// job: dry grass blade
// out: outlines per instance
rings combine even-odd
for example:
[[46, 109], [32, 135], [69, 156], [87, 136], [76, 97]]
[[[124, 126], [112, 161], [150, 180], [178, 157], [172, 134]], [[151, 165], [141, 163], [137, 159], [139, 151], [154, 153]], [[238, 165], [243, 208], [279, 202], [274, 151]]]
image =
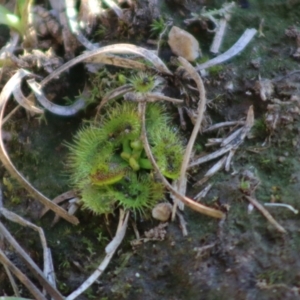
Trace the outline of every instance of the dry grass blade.
[[[62, 203], [64, 201], [71, 199], [75, 197], [75, 192], [72, 190], [65, 192], [56, 197], [52, 200], [53, 203], [58, 204]], [[39, 216], [41, 219], [49, 210], [49, 208], [47, 207], [45, 207], [41, 212]]]
[[195, 196], [194, 197], [195, 200], [199, 201], [206, 196], [209, 191], [212, 187], [213, 185], [211, 184], [209, 184]]
[[27, 71], [20, 69], [14, 74], [6, 84], [2, 90], [0, 97], [0, 158], [4, 166], [11, 175], [13, 177], [34, 197], [38, 200], [43, 204], [48, 207], [60, 216], [66, 220], [74, 224], [78, 224], [79, 222], [77, 218], [68, 214], [65, 210], [55, 204], [49, 199], [42, 194], [31, 185], [19, 172], [12, 163], [6, 151], [3, 143], [2, 134], [2, 121], [5, 109], [5, 105], [11, 94], [17, 82], [21, 80], [25, 76], [29, 74]]
[[287, 233], [285, 229], [275, 220], [272, 216], [255, 198], [248, 196], [245, 195], [244, 197], [254, 206], [259, 210], [272, 225], [281, 233]]
[[27, 80], [27, 82], [34, 93], [39, 103], [45, 108], [49, 111], [57, 115], [66, 116], [70, 116], [75, 114], [79, 111], [84, 108], [85, 104], [85, 101], [81, 99], [78, 100], [71, 105], [67, 106], [61, 106], [53, 103], [48, 100], [43, 93], [41, 89], [41, 87], [34, 79]]
[[183, 100], [170, 97], [164, 95], [160, 93], [143, 93], [129, 92], [124, 95], [124, 100], [128, 101], [139, 102], [147, 102], [166, 101], [171, 102], [175, 104], [182, 104], [183, 102]]
[[85, 47], [90, 50], [93, 50], [100, 46], [98, 45], [92, 44], [82, 33], [79, 27], [77, 20], [77, 16], [76, 1], [72, 0], [65, 0], [65, 6], [66, 10], [65, 11], [71, 31], [76, 37], [79, 42]]
[[286, 208], [293, 212], [294, 214], [298, 214], [300, 212], [292, 206], [284, 203], [264, 203], [264, 206], [273, 207], [281, 207]]
[[[178, 59], [188, 73], [190, 77], [194, 80], [197, 86], [199, 93], [199, 98], [197, 114], [197, 119], [194, 126], [192, 133], [185, 151], [181, 167], [179, 179], [177, 185], [179, 193], [185, 195], [186, 191], [186, 181], [185, 179], [187, 170], [195, 140], [199, 132], [201, 124], [203, 119], [206, 103], [206, 97], [205, 88], [203, 82], [201, 78], [194, 68], [187, 60], [180, 56]], [[172, 214], [172, 220], [176, 219], [175, 218], [177, 208], [178, 200], [179, 199], [175, 198], [174, 203]]]
[[196, 187], [194, 186], [199, 186], [206, 182], [209, 178], [216, 174], [217, 172], [221, 170], [224, 165], [227, 158], [225, 156], [222, 158], [207, 171], [202, 179], [197, 182], [192, 186]]
[[6, 56], [8, 56], [14, 53], [16, 47], [17, 47], [19, 41], [20, 35], [15, 32], [11, 32], [11, 36], [10, 40], [6, 43], [6, 45], [1, 48], [0, 53], [0, 58], [1, 60], [6, 58]]
[[65, 64], [57, 69], [52, 73], [45, 78], [40, 84], [43, 86], [47, 84], [51, 80], [59, 76], [63, 72], [67, 70], [71, 67], [81, 62], [91, 58], [91, 57], [101, 55], [106, 53], [125, 54], [134, 54], [140, 56], [144, 58], [154, 65], [157, 71], [167, 74], [172, 75], [172, 73], [163, 62], [159, 57], [152, 52], [144, 48], [129, 44], [113, 44], [113, 45], [102, 47], [98, 49], [91, 51], [86, 52], [69, 61]]
[[49, 266], [50, 261], [49, 260], [49, 256], [46, 238], [44, 232], [42, 228], [35, 225], [16, 214], [2, 207], [1, 209], [0, 207], [0, 212], [5, 218], [22, 226], [29, 227], [38, 232], [41, 242], [43, 250], [44, 271], [46, 277], [48, 272], [45, 270], [54, 269], [53, 266]]
[[218, 24], [214, 38], [212, 44], [210, 48], [210, 52], [214, 54], [216, 54], [218, 53], [224, 37], [227, 24], [228, 21], [230, 20], [232, 11], [236, 4], [234, 2], [230, 2], [232, 3], [224, 4], [224, 10], [223, 17], [217, 22]]
[[143, 63], [130, 59], [117, 56], [109, 54], [100, 54], [102, 55], [93, 56], [85, 60], [86, 63], [102, 64], [106, 64], [113, 65], [118, 67], [127, 68], [144, 71], [146, 71], [151, 68], [149, 67]]
[[244, 49], [252, 39], [253, 38], [257, 31], [256, 29], [247, 29], [235, 44], [228, 50], [215, 58], [212, 59], [207, 62], [203, 63], [204, 64], [197, 65], [196, 70], [199, 71], [213, 66], [224, 62], [228, 60], [236, 55]]
[[104, 0], [104, 1], [115, 13], [118, 17], [122, 19], [123, 15], [123, 12], [121, 8], [112, 0]]
[[[25, 274], [20, 271], [7, 257], [1, 249], [0, 250], [0, 262], [12, 272], [27, 288], [31, 294], [35, 297], [35, 299], [43, 300], [47, 300], [47, 299], [39, 290], [28, 278]], [[2, 298], [1, 296], [0, 299]]]
[[[31, 258], [22, 248], [9, 232], [4, 225], [0, 222], [0, 231], [1, 233], [8, 242], [16, 251], [21, 257], [26, 265], [31, 271], [32, 273], [37, 279], [46, 291], [55, 299], [59, 300], [63, 300], [64, 298], [52, 285], [47, 279], [46, 277]], [[36, 298], [39, 299], [44, 299], [42, 298]]]
[[43, 114], [44, 113], [43, 109], [40, 108], [35, 106], [34, 103], [26, 98], [23, 94], [21, 88], [21, 80], [17, 82], [12, 92], [15, 99], [18, 103], [28, 111], [39, 114]]
[[235, 139], [239, 136], [243, 129], [244, 128], [240, 128], [236, 130], [231, 134], [227, 137], [223, 139], [223, 140], [220, 145], [222, 147], [223, 147], [229, 144]]
[[[214, 152], [207, 155], [201, 157], [191, 162], [188, 168], [192, 168], [193, 167], [217, 158], [226, 153], [233, 150], [235, 151], [243, 142], [245, 138], [250, 131], [254, 123], [254, 115], [253, 106], [250, 106], [248, 110], [247, 116], [246, 123], [243, 127], [239, 129], [228, 137], [225, 142], [223, 141], [224, 147]], [[227, 164], [228, 165], [234, 153], [235, 152], [232, 152], [228, 159]], [[238, 134], [235, 133], [238, 132]]]
[[3, 264], [4, 268], [6, 273], [8, 277], [13, 290], [14, 294], [16, 297], [20, 297], [20, 295], [18, 287], [12, 274], [9, 268], [8, 267], [4, 262]]
[[148, 158], [151, 162], [160, 179], [165, 186], [170, 192], [187, 206], [194, 210], [206, 215], [217, 218], [221, 219], [225, 217], [225, 215], [221, 211], [202, 205], [179, 193], [172, 187], [166, 178], [162, 175], [156, 162], [151, 151], [146, 132], [145, 123], [145, 113], [146, 103], [140, 103], [141, 112], [142, 120], [142, 139], [146, 153]]
[[190, 163], [189, 167], [187, 168], [191, 168], [196, 166], [214, 159], [219, 157], [228, 152], [232, 149], [232, 145], [228, 145], [214, 152], [204, 156], [202, 156], [194, 161]]
[[224, 127], [240, 125], [245, 125], [245, 121], [229, 121], [227, 122], [223, 122], [215, 124], [203, 130], [203, 132], [209, 132], [215, 130], [217, 130]]
[[104, 271], [108, 265], [118, 247], [121, 243], [124, 237], [126, 232], [129, 215], [129, 211], [125, 213], [123, 210], [120, 210], [119, 222], [117, 231], [115, 236], [111, 242], [107, 245], [106, 249], [105, 249], [107, 254], [104, 259], [94, 273], [76, 290], [65, 299], [66, 300], [71, 300], [75, 299], [93, 284]]

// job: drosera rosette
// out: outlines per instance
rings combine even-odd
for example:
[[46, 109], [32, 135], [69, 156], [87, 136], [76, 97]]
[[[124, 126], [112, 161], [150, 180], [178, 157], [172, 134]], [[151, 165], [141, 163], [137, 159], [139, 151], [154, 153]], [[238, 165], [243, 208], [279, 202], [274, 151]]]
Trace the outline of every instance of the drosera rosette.
[[135, 75], [131, 76], [130, 81], [129, 79], [130, 84], [136, 93], [144, 93], [152, 91], [160, 82], [159, 80], [158, 82], [158, 77], [156, 77], [147, 73], [143, 72], [140, 72]]
[[[76, 134], [74, 143], [68, 145], [70, 152], [68, 162], [71, 182], [75, 189], [80, 195], [84, 207], [98, 214], [105, 214], [112, 213], [116, 207], [121, 207], [134, 213], [145, 214], [153, 208], [155, 204], [164, 198], [164, 186], [154, 177], [152, 166], [145, 153], [141, 139], [141, 121], [137, 104], [129, 102], [124, 102], [110, 107], [101, 121], [88, 123]], [[182, 141], [177, 130], [169, 125], [170, 119], [163, 105], [156, 103], [148, 104], [146, 115], [150, 142], [155, 156], [163, 174], [170, 179], [175, 179], [179, 177], [181, 159], [184, 150]]]

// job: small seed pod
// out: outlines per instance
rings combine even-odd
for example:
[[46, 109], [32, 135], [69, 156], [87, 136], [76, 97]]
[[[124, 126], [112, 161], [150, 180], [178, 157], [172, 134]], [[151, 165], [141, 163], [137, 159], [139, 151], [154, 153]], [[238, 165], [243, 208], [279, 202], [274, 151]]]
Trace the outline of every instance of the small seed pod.
[[170, 203], [166, 202], [162, 203], [160, 203], [155, 206], [152, 210], [152, 217], [162, 222], [166, 222], [170, 218], [172, 211], [172, 206]]

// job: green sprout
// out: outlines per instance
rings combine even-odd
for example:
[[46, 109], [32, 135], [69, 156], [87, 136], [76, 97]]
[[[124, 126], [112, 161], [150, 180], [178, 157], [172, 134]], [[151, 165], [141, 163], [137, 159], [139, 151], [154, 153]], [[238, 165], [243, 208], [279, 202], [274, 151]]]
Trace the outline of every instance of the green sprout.
[[166, 26], [164, 19], [161, 17], [158, 19], [154, 20], [152, 24], [150, 25], [151, 29], [150, 28], [151, 34], [151, 36], [159, 36], [161, 32], [162, 33]]
[[245, 180], [243, 177], [240, 182], [240, 190], [243, 192], [247, 192], [249, 191], [251, 186], [250, 181], [246, 180]]
[[28, 10], [29, 12], [31, 5], [32, 7], [33, 0], [17, 0], [16, 3], [15, 9], [15, 13], [13, 13], [6, 8], [2, 5], [0, 5], [0, 24], [4, 24], [11, 28], [12, 28], [17, 31], [22, 35], [24, 34], [28, 27]]
[[[84, 207], [98, 214], [107, 214], [113, 212], [116, 207], [120, 206], [135, 213], [145, 214], [146, 210], [151, 208], [164, 197], [164, 189], [162, 184], [156, 180], [153, 174], [152, 165], [146, 155], [141, 138], [141, 121], [136, 103], [125, 102], [108, 109], [104, 118], [97, 123], [93, 122], [79, 131], [75, 137], [73, 144], [69, 145], [70, 152], [68, 162], [73, 186], [79, 191]], [[151, 145], [153, 154], [156, 159], [161, 171], [167, 178], [174, 179], [178, 178], [184, 149], [178, 133], [174, 127], [169, 125], [169, 118], [165, 111], [164, 107], [158, 104], [149, 104], [146, 113], [146, 123], [148, 138]]]
[[132, 76], [131, 80], [130, 78], [130, 83], [136, 92], [144, 93], [149, 92], [154, 89], [155, 83], [155, 77], [143, 72], [141, 72], [136, 75]]
[[3, 24], [4, 24], [16, 30], [20, 33], [22, 33], [23, 32], [21, 19], [16, 15], [11, 12], [3, 6], [1, 4], [0, 7], [0, 23]]

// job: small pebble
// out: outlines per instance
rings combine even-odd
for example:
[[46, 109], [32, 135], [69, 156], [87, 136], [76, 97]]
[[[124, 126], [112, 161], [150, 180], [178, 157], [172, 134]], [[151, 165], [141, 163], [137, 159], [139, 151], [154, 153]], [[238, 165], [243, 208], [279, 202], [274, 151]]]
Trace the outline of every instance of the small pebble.
[[162, 222], [164, 222], [168, 221], [171, 215], [172, 211], [172, 206], [170, 203], [166, 202], [162, 203], [160, 203], [155, 206], [152, 210], [152, 217]]
[[201, 54], [201, 51], [198, 42], [194, 36], [184, 30], [180, 29], [179, 27], [173, 26], [169, 33], [169, 36], [168, 43], [172, 51], [175, 55], [180, 56], [188, 60], [189, 61], [193, 61], [198, 58]]

